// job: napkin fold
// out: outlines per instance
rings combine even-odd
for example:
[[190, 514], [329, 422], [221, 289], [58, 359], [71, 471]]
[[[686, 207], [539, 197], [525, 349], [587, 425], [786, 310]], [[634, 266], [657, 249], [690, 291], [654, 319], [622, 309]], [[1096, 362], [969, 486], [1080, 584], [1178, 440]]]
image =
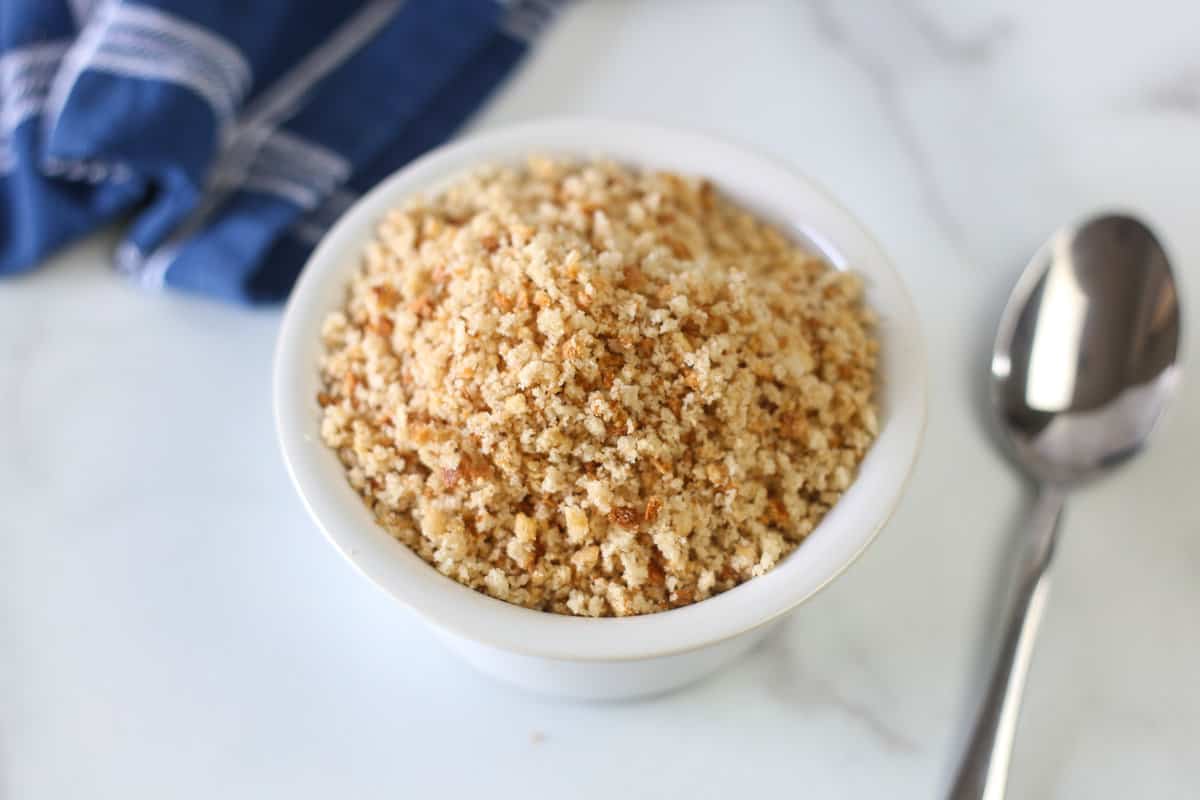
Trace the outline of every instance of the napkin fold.
[[51, 251], [113, 220], [128, 217], [129, 225], [115, 255], [116, 267], [146, 287], [170, 286], [242, 303], [268, 302], [286, 297], [312, 247], [340, 212], [381, 178], [452, 134], [508, 74], [565, 0], [258, 0], [251, 5], [222, 0], [5, 0], [0, 3], [0, 275], [30, 270]]

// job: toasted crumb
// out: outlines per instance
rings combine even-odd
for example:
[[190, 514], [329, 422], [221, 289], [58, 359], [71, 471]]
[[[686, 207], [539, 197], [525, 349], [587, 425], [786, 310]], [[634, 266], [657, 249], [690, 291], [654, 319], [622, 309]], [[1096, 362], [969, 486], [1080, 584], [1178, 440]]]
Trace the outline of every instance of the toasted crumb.
[[415, 198], [385, 217], [341, 308], [322, 326], [321, 434], [382, 526], [445, 575], [496, 598], [535, 609], [585, 616], [645, 614], [700, 601], [770, 570], [808, 535], [850, 484], [879, 427], [873, 397], [877, 347], [858, 277], [835, 269], [725, 198], [709, 182], [672, 174], [632, 171], [610, 163], [577, 164], [541, 158], [522, 168], [487, 168], [465, 177], [435, 198]]

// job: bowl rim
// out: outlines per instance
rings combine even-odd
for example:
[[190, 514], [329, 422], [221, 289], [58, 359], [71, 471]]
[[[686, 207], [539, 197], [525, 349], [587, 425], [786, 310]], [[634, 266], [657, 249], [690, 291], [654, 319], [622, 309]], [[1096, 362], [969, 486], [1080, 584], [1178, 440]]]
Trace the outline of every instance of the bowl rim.
[[[574, 661], [622, 661], [666, 656], [712, 645], [762, 626], [809, 600], [859, 558], [893, 514], [915, 467], [926, 423], [926, 357], [918, 319], [910, 295], [879, 243], [828, 191], [787, 164], [721, 137], [653, 124], [582, 117], [537, 120], [488, 130], [436, 148], [385, 178], [345, 211], [313, 250], [286, 305], [275, 348], [273, 386], [276, 433], [288, 473], [309, 514], [331, 544], [362, 574], [434, 625], [476, 643], [529, 656]], [[813, 245], [841, 269], [851, 263], [866, 277], [868, 301], [881, 319], [882, 426], [851, 487], [804, 542], [766, 574], [709, 599], [665, 612], [622, 618], [586, 618], [529, 610], [476, 592], [443, 575], [378, 526], [347, 481], [337, 456], [321, 442], [319, 412], [315, 402], [321, 319], [340, 304], [348, 280], [381, 214], [405, 197], [430, 190], [473, 165], [513, 161], [531, 153], [557, 153], [581, 158], [598, 155], [637, 165], [705, 174], [733, 197]]]

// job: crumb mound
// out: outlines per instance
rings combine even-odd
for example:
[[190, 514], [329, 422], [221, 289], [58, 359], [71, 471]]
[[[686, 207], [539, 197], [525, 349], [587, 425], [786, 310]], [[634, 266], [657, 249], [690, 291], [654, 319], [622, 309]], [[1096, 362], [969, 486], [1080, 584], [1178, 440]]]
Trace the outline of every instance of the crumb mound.
[[353, 279], [343, 309], [327, 316], [322, 332], [322, 436], [381, 525], [445, 575], [496, 598], [536, 609], [585, 616], [643, 615], [699, 601], [766, 572], [804, 540], [848, 486], [877, 431], [872, 383], [878, 350], [858, 277], [832, 267], [722, 196], [709, 182], [668, 173], [636, 172], [614, 164], [532, 159], [522, 168], [484, 168], [432, 198], [416, 198], [386, 216]]

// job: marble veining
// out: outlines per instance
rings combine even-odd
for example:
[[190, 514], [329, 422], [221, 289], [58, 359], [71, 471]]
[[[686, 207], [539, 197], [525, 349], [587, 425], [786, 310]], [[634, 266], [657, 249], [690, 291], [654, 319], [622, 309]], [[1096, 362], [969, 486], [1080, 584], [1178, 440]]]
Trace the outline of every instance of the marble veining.
[[945, 28], [940, 20], [913, 0], [895, 0], [897, 6], [930, 49], [944, 63], [971, 66], [984, 64], [993, 59], [999, 50], [1015, 35], [1018, 28], [1011, 17], [994, 17], [979, 31], [960, 38], [955, 36]]
[[[922, 51], [942, 68], [968, 68], [986, 64], [1017, 30], [1012, 20], [1003, 17], [995, 18], [985, 30], [967, 37], [956, 37], [947, 32], [936, 19], [911, 0], [897, 0], [885, 7], [881, 16], [879, 6], [853, 5], [859, 12], [848, 20], [841, 12], [852, 4], [839, 4], [829, 0], [804, 0], [816, 30], [860, 69], [875, 93], [880, 109], [911, 162], [929, 213], [945, 237], [961, 255], [966, 255], [967, 249], [963, 231], [938, 183], [928, 150], [904, 103], [903, 87], [909, 60], [916, 51]], [[920, 46], [896, 52], [897, 29], [914, 35]]]
[[808, 715], [821, 708], [829, 708], [847, 716], [889, 750], [904, 753], [916, 750], [919, 744], [884, 715], [879, 706], [886, 708], [890, 693], [880, 685], [880, 677], [871, 664], [872, 655], [860, 646], [844, 642], [845, 662], [856, 676], [865, 678], [875, 691], [859, 693], [854, 687], [843, 688], [842, 676], [823, 674], [807, 667], [802, 649], [786, 630], [773, 633], [758, 646], [754, 654], [767, 662], [767, 687], [775, 698], [795, 708], [798, 713]]
[[1200, 115], [1200, 67], [1190, 67], [1178, 71], [1163, 80], [1152, 83], [1135, 97], [1134, 106], [1152, 112], [1171, 112], [1194, 116]]

